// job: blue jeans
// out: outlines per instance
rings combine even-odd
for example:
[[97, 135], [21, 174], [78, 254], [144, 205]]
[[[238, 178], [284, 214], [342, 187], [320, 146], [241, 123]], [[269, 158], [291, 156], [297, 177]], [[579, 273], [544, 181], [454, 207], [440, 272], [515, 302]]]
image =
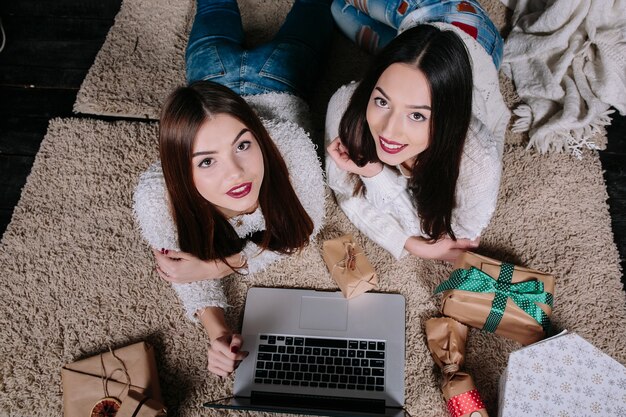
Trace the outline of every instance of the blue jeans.
[[386, 45], [397, 35], [397, 31], [403, 20], [409, 13], [414, 12], [415, 21], [420, 23], [437, 22], [444, 22], [457, 26], [476, 39], [491, 56], [497, 70], [502, 60], [503, 48], [503, 40], [494, 24], [476, 0], [334, 0], [331, 9], [335, 21], [344, 34], [364, 49], [373, 53], [381, 49]]
[[330, 11], [330, 0], [296, 0], [284, 23], [274, 39], [269, 42], [250, 49], [244, 48], [244, 36], [239, 9], [236, 0], [198, 0], [196, 14], [186, 50], [186, 74], [188, 83], [200, 80], [210, 80], [228, 87], [240, 95], [260, 94], [270, 92], [288, 92], [307, 99], [319, 68], [327, 52], [333, 28], [333, 21]]

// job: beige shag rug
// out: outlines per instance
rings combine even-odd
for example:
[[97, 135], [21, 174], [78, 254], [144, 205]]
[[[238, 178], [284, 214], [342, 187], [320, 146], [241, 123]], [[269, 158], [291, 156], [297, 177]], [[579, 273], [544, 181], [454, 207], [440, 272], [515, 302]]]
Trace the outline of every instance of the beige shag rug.
[[[157, 157], [155, 124], [139, 122], [108, 122], [80, 119], [57, 119], [52, 122], [0, 247], [0, 300], [0, 415], [27, 417], [61, 415], [62, 403], [60, 369], [65, 363], [104, 351], [108, 344], [114, 347], [145, 339], [156, 347], [157, 363], [165, 401], [174, 416], [227, 415], [200, 409], [202, 401], [227, 395], [232, 390], [232, 378], [221, 379], [206, 372], [206, 338], [202, 329], [186, 320], [175, 295], [167, 283], [154, 274], [151, 254], [139, 235], [132, 218], [131, 196], [139, 174]], [[504, 157], [504, 173], [497, 212], [482, 241], [480, 252], [552, 273], [557, 277], [554, 323], [556, 328], [573, 330], [607, 353], [626, 365], [626, 297], [621, 288], [618, 254], [613, 242], [602, 174], [597, 154], [590, 154], [581, 161], [566, 155], [536, 156], [517, 146], [507, 146]], [[353, 232], [380, 276], [381, 291], [402, 293], [407, 301], [406, 405], [412, 416], [446, 416], [435, 368], [424, 343], [423, 321], [438, 314], [438, 298], [431, 295], [434, 288], [451, 271], [447, 264], [410, 258], [398, 262], [356, 231], [330, 198], [327, 199], [327, 223], [319, 239], [300, 254], [292, 257], [249, 279], [227, 278], [225, 282], [232, 307], [228, 319], [238, 327], [246, 289], [252, 285], [335, 289], [320, 254], [322, 240]], [[469, 336], [467, 365], [493, 414], [497, 399], [497, 383], [510, 351], [520, 347], [515, 343], [474, 329]]]
[[[171, 416], [228, 415], [201, 409], [202, 401], [226, 396], [232, 390], [232, 378], [221, 379], [206, 372], [206, 339], [203, 330], [185, 319], [173, 290], [152, 272], [153, 262], [147, 245], [141, 240], [132, 217], [131, 198], [138, 176], [157, 156], [155, 123], [140, 122], [108, 122], [80, 119], [55, 119], [51, 124], [12, 220], [0, 244], [0, 298], [0, 416], [45, 416], [62, 414], [61, 366], [68, 362], [144, 339], [155, 346], [162, 391]], [[613, 242], [601, 168], [597, 154], [588, 153], [582, 162], [566, 155], [536, 156], [515, 145], [524, 139], [508, 133], [503, 179], [497, 212], [482, 240], [481, 253], [550, 272], [557, 276], [554, 327], [574, 331], [626, 365], [626, 297], [621, 285], [618, 253]], [[156, 119], [162, 99], [176, 86], [184, 83], [184, 46], [194, 11], [192, 0], [125, 0], [105, 43], [79, 93], [74, 109], [83, 113]], [[446, 416], [435, 367], [426, 348], [423, 324], [425, 319], [438, 315], [438, 298], [431, 295], [435, 286], [450, 273], [450, 265], [412, 258], [398, 262], [357, 232], [329, 196], [327, 200], [327, 223], [318, 240], [301, 254], [279, 262], [265, 272], [249, 278], [224, 279], [232, 306], [227, 318], [238, 327], [246, 289], [251, 285], [334, 289], [334, 285], [320, 256], [322, 240], [353, 232], [379, 274], [382, 291], [403, 293], [407, 300], [406, 404], [413, 416]], [[515, 343], [474, 329], [469, 337], [467, 365], [493, 414], [497, 400], [497, 383], [510, 351], [520, 347]], [[321, 140], [326, 102], [338, 86], [359, 77], [368, 58], [337, 33], [312, 104], [315, 139]], [[292, 3], [288, 0], [240, 0], [244, 24], [252, 42], [262, 42], [276, 31]], [[505, 8], [496, 0], [483, 2], [501, 29], [505, 27]], [[518, 100], [510, 83], [500, 80], [508, 103]]]

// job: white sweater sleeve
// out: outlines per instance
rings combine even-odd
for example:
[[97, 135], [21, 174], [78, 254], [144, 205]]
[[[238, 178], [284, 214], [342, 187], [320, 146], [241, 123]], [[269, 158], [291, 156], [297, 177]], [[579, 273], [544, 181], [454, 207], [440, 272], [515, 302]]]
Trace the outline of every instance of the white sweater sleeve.
[[174, 250], [179, 250], [178, 238], [176, 228], [169, 209], [169, 205], [165, 182], [160, 161], [151, 165], [140, 177], [134, 193], [134, 214], [141, 231], [142, 236], [153, 248], [158, 249], [164, 248]]
[[500, 136], [493, 133], [475, 118], [473, 118], [461, 161], [459, 176], [456, 188], [456, 206], [452, 213], [452, 228], [457, 238], [466, 238], [473, 239], [481, 235], [482, 231], [487, 227], [495, 210], [499, 191], [502, 167], [502, 145]]
[[338, 204], [349, 219], [359, 230], [398, 259], [408, 253], [404, 249], [404, 245], [410, 234], [406, 233], [400, 224], [391, 214], [383, 212], [368, 201], [365, 197], [359, 195], [353, 196], [353, 185], [346, 172], [338, 168], [333, 159], [327, 156], [326, 161], [327, 182], [334, 193]]
[[[164, 249], [180, 250], [178, 243], [176, 228], [168, 206], [167, 193], [160, 162], [157, 162], [148, 168], [141, 176], [134, 194], [134, 213], [144, 239], [155, 249]], [[221, 284], [221, 280], [207, 280], [184, 284], [172, 283], [172, 287], [176, 292], [185, 309], [187, 317], [196, 322], [195, 313], [198, 309], [210, 306], [223, 307], [228, 306]]]
[[[404, 249], [404, 245], [410, 234], [405, 231], [400, 222], [389, 213], [384, 211], [384, 206], [393, 207], [393, 204], [386, 205], [390, 195], [376, 186], [379, 182], [383, 189], [387, 181], [393, 182], [392, 176], [393, 172], [383, 170], [380, 174], [367, 180], [372, 187], [371, 201], [362, 195], [353, 196], [353, 183], [346, 172], [338, 168], [332, 158], [326, 157], [326, 170], [328, 186], [334, 191], [337, 202], [351, 222], [371, 239], [388, 251], [398, 259], [407, 253]], [[340, 119], [345, 111], [356, 84], [352, 83], [339, 89], [332, 97], [328, 106], [325, 132], [327, 145], [338, 136], [338, 130]], [[399, 191], [397, 184], [392, 189]], [[402, 192], [395, 196], [401, 196]]]
[[262, 271], [273, 263], [287, 256], [287, 255], [269, 250], [261, 251], [260, 247], [252, 241], [248, 241], [245, 246], [242, 252], [243, 252], [247, 260], [248, 272], [251, 274], [257, 273]]
[[413, 210], [407, 189], [407, 183], [406, 179], [402, 177], [395, 172], [388, 165], [383, 165], [382, 171], [378, 174], [372, 177], [359, 177], [367, 189], [366, 196], [367, 200], [376, 207], [382, 210], [387, 210], [392, 206], [396, 206], [400, 204], [404, 206], [408, 205], [409, 210]]

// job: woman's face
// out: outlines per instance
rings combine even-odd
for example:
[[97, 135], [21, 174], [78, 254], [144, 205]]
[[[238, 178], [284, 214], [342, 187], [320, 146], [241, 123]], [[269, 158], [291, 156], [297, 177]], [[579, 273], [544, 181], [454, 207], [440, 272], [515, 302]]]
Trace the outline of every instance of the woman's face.
[[378, 158], [384, 163], [395, 166], [402, 164], [409, 169], [413, 166], [417, 155], [428, 147], [430, 134], [431, 98], [429, 83], [422, 71], [410, 65], [402, 63], [393, 63], [381, 75], [370, 96], [366, 112], [366, 119], [376, 146]]
[[227, 114], [218, 114], [209, 120], [205, 121], [198, 132], [193, 145], [192, 162], [193, 181], [198, 191], [204, 198], [215, 206], [228, 218], [241, 214], [254, 211], [258, 204], [258, 198], [264, 175], [264, 166], [262, 152], [254, 135], [244, 124], [234, 117]]

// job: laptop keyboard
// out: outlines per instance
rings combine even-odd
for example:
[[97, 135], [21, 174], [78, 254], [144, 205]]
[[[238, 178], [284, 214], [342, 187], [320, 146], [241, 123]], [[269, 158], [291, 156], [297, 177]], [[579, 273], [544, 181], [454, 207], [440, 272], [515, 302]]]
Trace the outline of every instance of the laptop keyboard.
[[284, 385], [352, 390], [384, 391], [385, 381], [385, 341], [375, 340], [338, 339], [269, 334], [261, 334], [260, 338], [255, 373], [255, 383], [277, 385]]

